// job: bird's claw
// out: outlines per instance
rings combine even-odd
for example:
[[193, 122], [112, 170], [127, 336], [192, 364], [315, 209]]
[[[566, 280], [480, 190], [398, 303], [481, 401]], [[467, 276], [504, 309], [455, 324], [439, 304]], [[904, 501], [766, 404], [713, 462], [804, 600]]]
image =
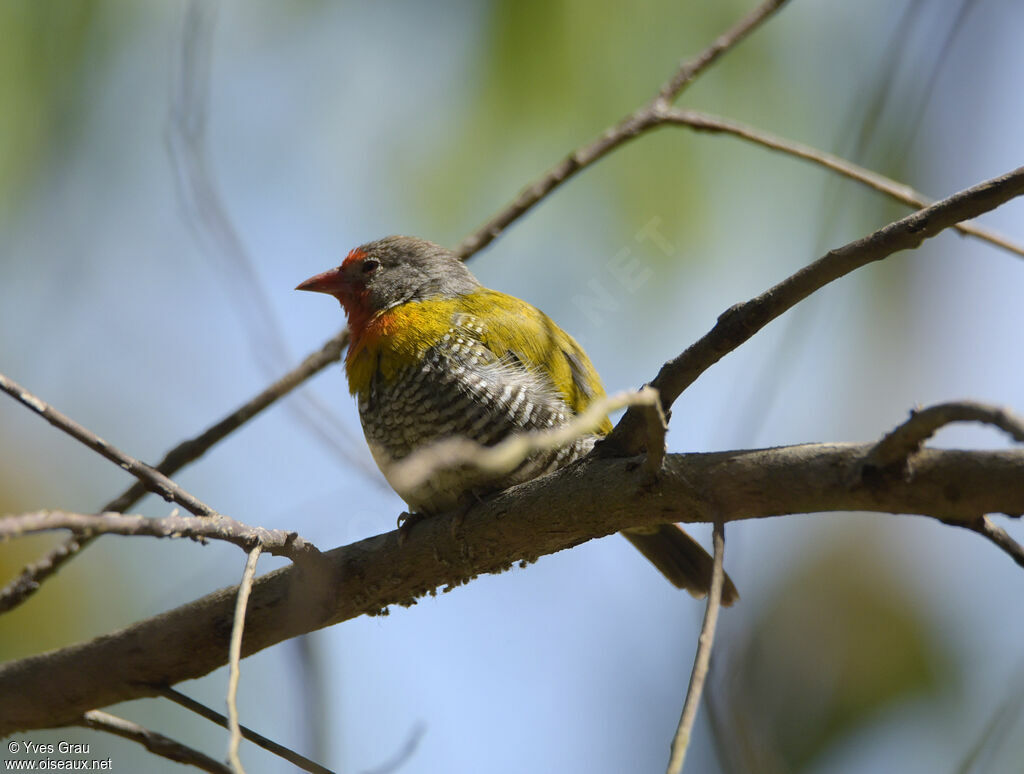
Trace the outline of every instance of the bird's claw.
[[403, 545], [406, 541], [413, 527], [417, 523], [425, 518], [424, 514], [409, 512], [401, 512], [397, 518], [398, 538], [399, 545]]
[[453, 539], [458, 539], [458, 533], [462, 526], [466, 516], [475, 504], [472, 503], [455, 511], [451, 518], [450, 525], [450, 534]]

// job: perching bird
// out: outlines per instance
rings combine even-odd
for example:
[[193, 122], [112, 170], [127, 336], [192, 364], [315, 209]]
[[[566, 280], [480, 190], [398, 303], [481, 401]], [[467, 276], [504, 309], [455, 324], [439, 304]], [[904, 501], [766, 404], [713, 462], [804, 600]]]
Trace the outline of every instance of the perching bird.
[[[360, 418], [372, 455], [387, 479], [391, 464], [434, 442], [453, 436], [467, 437], [483, 445], [493, 445], [512, 433], [547, 429], [564, 424], [605, 393], [594, 367], [579, 344], [537, 308], [515, 297], [484, 288], [452, 252], [436, 244], [413, 237], [391, 236], [354, 248], [340, 266], [306, 280], [296, 289], [327, 293], [338, 299], [347, 314], [351, 338], [345, 362], [350, 392], [357, 397]], [[589, 453], [598, 437], [589, 435], [563, 447], [534, 454], [513, 471], [494, 479], [462, 466], [435, 474], [413, 489], [395, 489], [415, 513], [426, 516], [468, 506], [485, 496], [557, 469]], [[712, 561], [706, 551], [679, 527], [671, 524], [621, 533], [675, 585], [699, 597], [709, 589]], [[739, 596], [727, 577], [722, 599], [727, 605]], [[606, 435], [613, 427], [606, 417], [597, 432]]]

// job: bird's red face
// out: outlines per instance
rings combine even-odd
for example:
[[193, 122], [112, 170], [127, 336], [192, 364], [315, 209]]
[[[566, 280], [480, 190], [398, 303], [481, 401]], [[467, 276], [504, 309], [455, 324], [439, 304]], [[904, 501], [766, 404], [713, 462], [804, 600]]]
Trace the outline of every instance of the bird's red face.
[[367, 243], [351, 251], [340, 266], [312, 277], [299, 285], [297, 289], [330, 294], [339, 300], [345, 311], [354, 337], [358, 338], [372, 319], [405, 303], [440, 298], [449, 298], [475, 291], [481, 286], [454, 254], [439, 245], [411, 237], [393, 236]]
[[370, 297], [369, 283], [380, 268], [380, 261], [359, 248], [351, 250], [341, 265], [310, 278], [298, 285], [295, 289], [331, 294], [338, 300], [344, 309], [352, 327], [359, 330], [374, 313]]

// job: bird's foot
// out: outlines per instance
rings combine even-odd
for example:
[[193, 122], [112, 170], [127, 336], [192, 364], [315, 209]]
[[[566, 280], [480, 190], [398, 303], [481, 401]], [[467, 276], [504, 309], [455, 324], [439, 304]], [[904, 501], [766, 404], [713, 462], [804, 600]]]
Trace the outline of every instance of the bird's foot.
[[411, 512], [401, 512], [397, 518], [398, 536], [398, 541], [400, 546], [405, 543], [413, 527], [425, 518], [426, 514]]
[[458, 533], [462, 526], [467, 515], [479, 504], [485, 504], [489, 499], [493, 499], [499, 493], [497, 492], [486, 495], [474, 490], [471, 491], [472, 499], [461, 507], [454, 511], [450, 523], [450, 533], [453, 538], [458, 538]]
[[459, 508], [453, 512], [450, 522], [450, 534], [453, 539], [457, 539], [459, 530], [460, 530], [465, 520], [465, 517], [476, 504], [475, 502], [472, 502]]

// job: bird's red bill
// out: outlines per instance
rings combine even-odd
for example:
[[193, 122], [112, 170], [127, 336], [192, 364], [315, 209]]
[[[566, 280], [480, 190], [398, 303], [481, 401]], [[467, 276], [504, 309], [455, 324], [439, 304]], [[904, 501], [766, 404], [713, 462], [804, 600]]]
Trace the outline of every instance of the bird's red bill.
[[332, 294], [336, 294], [341, 291], [345, 283], [340, 268], [334, 268], [311, 277], [299, 284], [295, 289], [299, 290]]

